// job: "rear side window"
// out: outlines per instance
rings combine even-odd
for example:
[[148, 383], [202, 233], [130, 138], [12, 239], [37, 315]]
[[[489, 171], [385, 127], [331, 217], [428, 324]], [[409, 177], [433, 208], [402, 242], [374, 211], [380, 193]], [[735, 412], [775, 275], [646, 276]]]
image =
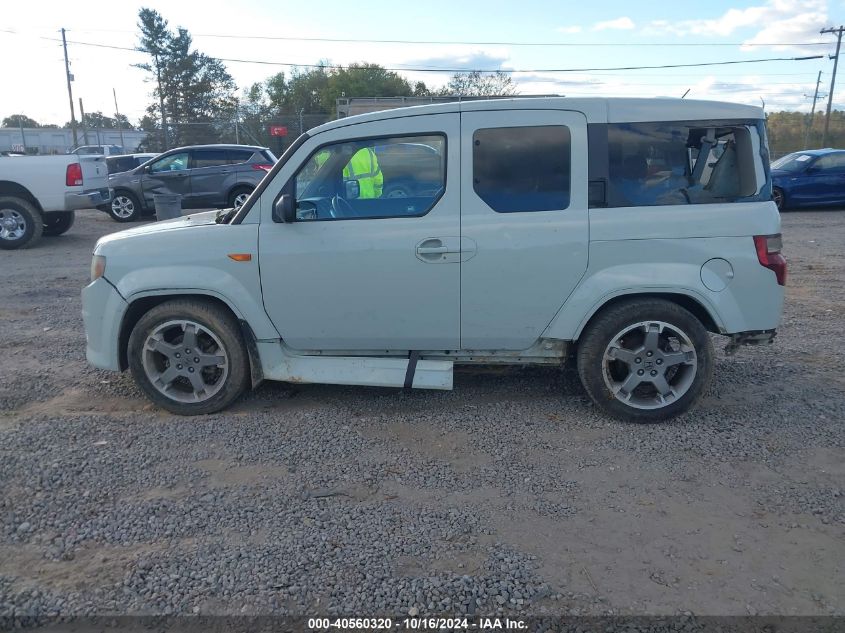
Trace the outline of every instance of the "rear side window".
[[254, 156], [255, 152], [248, 150], [228, 150], [228, 159], [230, 163], [237, 164], [243, 163], [247, 162]]
[[502, 213], [544, 211], [567, 209], [570, 201], [571, 138], [569, 129], [564, 126], [532, 126], [524, 127], [478, 129], [473, 136], [473, 186], [476, 194], [495, 211]]
[[139, 163], [131, 157], [117, 157], [113, 158], [107, 158], [108, 171], [110, 174], [124, 172], [132, 169]]
[[765, 150], [765, 135], [761, 134], [755, 122], [747, 123], [720, 121], [702, 122], [662, 122], [610, 124], [606, 125], [607, 163], [606, 204], [611, 207], [717, 203], [760, 199], [767, 179], [767, 172], [761, 156]]
[[224, 149], [204, 149], [193, 151], [194, 168], [201, 168], [225, 165], [228, 165], [228, 151]]

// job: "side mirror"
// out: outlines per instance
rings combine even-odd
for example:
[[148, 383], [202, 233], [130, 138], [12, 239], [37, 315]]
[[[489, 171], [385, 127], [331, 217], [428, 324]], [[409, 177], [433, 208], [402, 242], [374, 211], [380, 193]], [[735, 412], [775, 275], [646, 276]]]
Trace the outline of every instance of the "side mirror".
[[295, 203], [292, 195], [284, 194], [274, 204], [272, 215], [273, 221], [277, 223], [292, 223], [296, 221], [295, 212]]
[[345, 199], [355, 199], [359, 198], [360, 194], [360, 186], [358, 180], [344, 180], [345, 192]]

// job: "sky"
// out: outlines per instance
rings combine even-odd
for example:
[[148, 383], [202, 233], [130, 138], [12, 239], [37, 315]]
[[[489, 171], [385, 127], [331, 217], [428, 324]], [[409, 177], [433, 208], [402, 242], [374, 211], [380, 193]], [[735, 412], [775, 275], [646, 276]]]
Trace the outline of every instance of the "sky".
[[[524, 71], [512, 73], [519, 94], [555, 94], [569, 96], [687, 97], [760, 105], [762, 101], [768, 111], [795, 110], [810, 112], [818, 73], [822, 72], [817, 111], [826, 107], [837, 37], [818, 31], [845, 23], [845, 0], [711, 0], [707, 2], [675, 2], [598, 0], [594, 2], [458, 0], [340, 2], [327, 0], [317, 2], [188, 0], [178, 2], [93, 0], [76, 1], [4, 2], [0, 38], [1, 80], [0, 117], [23, 113], [42, 123], [64, 124], [70, 115], [59, 29], [66, 28], [75, 106], [81, 96], [86, 112], [115, 113], [114, 89], [120, 112], [136, 123], [152, 99], [150, 76], [132, 65], [146, 61], [144, 53], [102, 47], [134, 48], [138, 43], [137, 14], [141, 6], [158, 10], [171, 26], [189, 29], [197, 49], [214, 57], [270, 63], [224, 62], [240, 90], [290, 67], [284, 64], [313, 64], [324, 58], [337, 65], [366, 61], [398, 70], [409, 79], [440, 88], [451, 73], [404, 70], [413, 68]], [[821, 54], [819, 59], [640, 70], [580, 70], [804, 57]], [[840, 75], [832, 107], [845, 110], [845, 80]]]

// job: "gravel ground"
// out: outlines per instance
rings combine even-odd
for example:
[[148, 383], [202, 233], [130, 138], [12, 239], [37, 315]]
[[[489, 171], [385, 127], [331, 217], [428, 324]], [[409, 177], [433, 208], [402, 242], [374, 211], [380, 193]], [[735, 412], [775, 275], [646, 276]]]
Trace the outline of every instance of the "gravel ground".
[[224, 413], [187, 420], [153, 409], [128, 377], [93, 370], [85, 364], [79, 292], [86, 281], [95, 238], [121, 228], [99, 212], [82, 212], [71, 232], [22, 252], [0, 252], [3, 282], [0, 292], [0, 515], [0, 616], [148, 614], [548, 614], [845, 615], [845, 530], [843, 446], [845, 383], [841, 373], [845, 295], [845, 213], [833, 211], [786, 213], [783, 233], [791, 268], [785, 319], [775, 346], [718, 357], [713, 387], [696, 411], [668, 425], [640, 426], [614, 422], [595, 411], [572, 372], [543, 369], [458, 372], [455, 391], [402, 393], [384, 389], [266, 384]]

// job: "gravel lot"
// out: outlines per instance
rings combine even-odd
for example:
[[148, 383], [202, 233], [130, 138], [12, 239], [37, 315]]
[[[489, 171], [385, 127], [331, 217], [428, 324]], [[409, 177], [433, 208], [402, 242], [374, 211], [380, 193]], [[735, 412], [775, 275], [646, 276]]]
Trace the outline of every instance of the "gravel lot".
[[673, 423], [649, 427], [618, 423], [595, 412], [572, 371], [542, 370], [459, 372], [454, 391], [401, 393], [384, 389], [266, 384], [225, 413], [185, 420], [152, 408], [127, 376], [94, 371], [85, 362], [79, 291], [86, 284], [92, 248], [97, 237], [122, 228], [99, 212], [82, 212], [68, 235], [44, 239], [31, 251], [1, 252], [0, 323], [0, 531], [0, 616], [150, 613], [345, 615], [461, 613], [592, 614], [845, 614], [845, 452], [845, 379], [841, 372], [845, 318], [845, 213], [836, 210], [784, 214], [784, 238], [790, 273], [786, 314], [775, 346], [724, 357], [721, 338], [713, 388], [695, 412]]

